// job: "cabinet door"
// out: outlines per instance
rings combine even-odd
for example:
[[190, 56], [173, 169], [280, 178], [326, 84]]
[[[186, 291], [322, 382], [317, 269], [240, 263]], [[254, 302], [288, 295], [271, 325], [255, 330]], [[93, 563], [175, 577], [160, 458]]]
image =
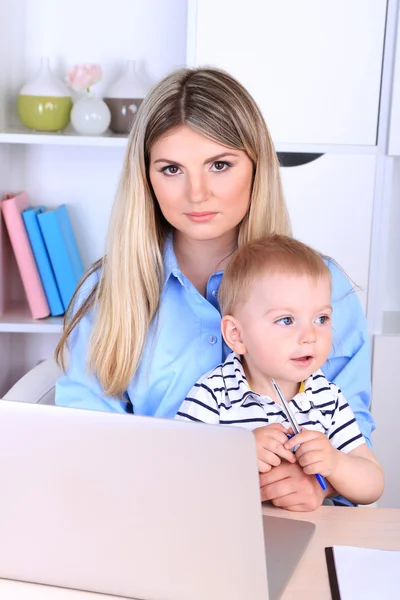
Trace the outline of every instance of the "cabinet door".
[[188, 62], [198, 65], [212, 64], [223, 68], [239, 79], [253, 95], [261, 108], [275, 143], [309, 143], [374, 145], [376, 140], [386, 9], [386, 0], [335, 0], [248, 0], [244, 2], [216, 3], [212, 0], [198, 0], [188, 30]]
[[397, 39], [394, 70], [393, 79], [393, 86], [390, 125], [389, 138], [389, 149], [388, 154], [400, 156], [400, 14], [398, 15], [397, 32]]
[[281, 168], [284, 190], [292, 222], [294, 236], [337, 261], [356, 285], [360, 287], [359, 294], [364, 311], [366, 307], [368, 281], [375, 171], [375, 157], [370, 155], [331, 155], [322, 155], [314, 161], [301, 166]]
[[372, 440], [374, 451], [383, 468], [385, 476], [385, 488], [382, 496], [378, 502], [379, 507], [400, 508], [400, 482], [398, 460], [400, 449], [400, 440], [397, 421], [396, 417], [398, 413], [398, 377], [400, 346], [400, 335], [379, 335], [374, 337], [373, 352], [372, 393], [372, 414], [376, 423], [376, 429], [372, 435]]

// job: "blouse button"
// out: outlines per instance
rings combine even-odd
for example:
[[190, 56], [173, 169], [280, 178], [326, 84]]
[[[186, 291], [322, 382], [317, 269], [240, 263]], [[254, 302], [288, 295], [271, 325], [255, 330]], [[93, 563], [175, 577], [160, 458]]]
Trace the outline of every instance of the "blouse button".
[[212, 293], [211, 293], [214, 298], [217, 296], [217, 290], [213, 290]]
[[210, 335], [208, 339], [209, 343], [213, 345], [218, 341], [216, 336], [214, 335]]

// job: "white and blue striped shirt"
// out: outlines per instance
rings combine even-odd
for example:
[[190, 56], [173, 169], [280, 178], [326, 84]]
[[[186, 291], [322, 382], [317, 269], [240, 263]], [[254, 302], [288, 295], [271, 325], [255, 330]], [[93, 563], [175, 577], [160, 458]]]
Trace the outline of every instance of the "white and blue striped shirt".
[[[240, 426], [251, 430], [274, 423], [280, 423], [289, 429], [290, 425], [281, 406], [271, 398], [257, 394], [250, 389], [246, 378], [240, 358], [236, 353], [232, 352], [222, 364], [199, 379], [189, 393], [177, 414], [177, 419], [203, 422], [213, 424]], [[308, 377], [290, 403], [294, 417], [300, 427], [318, 431], [328, 436], [334, 448], [347, 453], [365, 442], [352, 410], [338, 387], [327, 380], [322, 371], [318, 370]]]

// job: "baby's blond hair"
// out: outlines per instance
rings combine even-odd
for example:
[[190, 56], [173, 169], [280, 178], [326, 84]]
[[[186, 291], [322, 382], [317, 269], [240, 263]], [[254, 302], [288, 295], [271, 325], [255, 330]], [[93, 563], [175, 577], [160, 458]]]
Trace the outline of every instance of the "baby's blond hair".
[[305, 244], [291, 237], [283, 235], [272, 234], [249, 242], [241, 246], [234, 254], [225, 270], [218, 294], [222, 315], [233, 314], [238, 305], [244, 302], [254, 281], [263, 275], [281, 273], [300, 276], [307, 275], [314, 278], [327, 277], [331, 283], [330, 271], [321, 254]]

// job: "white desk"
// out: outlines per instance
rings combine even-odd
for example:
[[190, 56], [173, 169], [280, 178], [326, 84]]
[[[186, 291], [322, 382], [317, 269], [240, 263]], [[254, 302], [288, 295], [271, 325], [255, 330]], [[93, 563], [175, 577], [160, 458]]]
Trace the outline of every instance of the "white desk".
[[[266, 505], [263, 510], [268, 515], [311, 521], [316, 524], [316, 532], [283, 595], [281, 600], [330, 600], [331, 598], [325, 559], [324, 547], [335, 545], [350, 545], [392, 550], [400, 550], [400, 509], [322, 507], [313, 513], [292, 513]], [[76, 591], [0, 579], [0, 598], [7, 600], [116, 600], [115, 596]]]

